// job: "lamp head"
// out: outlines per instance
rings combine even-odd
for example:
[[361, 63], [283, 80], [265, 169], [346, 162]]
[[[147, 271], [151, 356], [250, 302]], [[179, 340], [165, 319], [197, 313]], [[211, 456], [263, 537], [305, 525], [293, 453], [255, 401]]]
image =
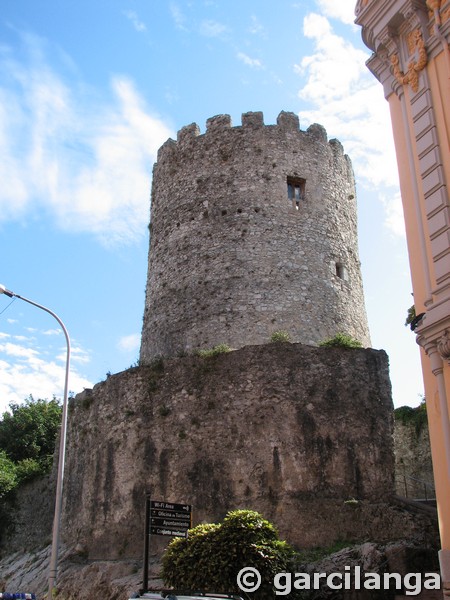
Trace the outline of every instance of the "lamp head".
[[14, 297], [14, 293], [6, 289], [6, 287], [2, 284], [0, 284], [0, 294], [4, 294], [9, 297]]

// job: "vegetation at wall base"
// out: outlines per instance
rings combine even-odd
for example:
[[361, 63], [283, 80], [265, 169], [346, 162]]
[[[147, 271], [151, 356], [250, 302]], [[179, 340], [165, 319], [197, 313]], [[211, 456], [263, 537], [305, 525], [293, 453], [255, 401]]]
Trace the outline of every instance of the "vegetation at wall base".
[[333, 337], [329, 338], [319, 343], [319, 347], [334, 347], [357, 348], [362, 348], [362, 343], [357, 340], [348, 334], [344, 333], [338, 333]]
[[249, 510], [236, 510], [228, 513], [220, 524], [202, 524], [190, 530], [188, 539], [175, 538], [169, 545], [162, 559], [162, 577], [166, 585], [180, 589], [193, 589], [223, 593], [234, 593], [242, 595], [237, 585], [237, 575], [244, 566], [254, 566], [261, 574], [262, 582], [258, 592], [246, 594], [250, 598], [261, 600], [272, 599], [274, 595], [272, 584], [275, 573], [290, 570], [297, 555], [288, 543], [280, 540], [274, 526], [257, 512]]

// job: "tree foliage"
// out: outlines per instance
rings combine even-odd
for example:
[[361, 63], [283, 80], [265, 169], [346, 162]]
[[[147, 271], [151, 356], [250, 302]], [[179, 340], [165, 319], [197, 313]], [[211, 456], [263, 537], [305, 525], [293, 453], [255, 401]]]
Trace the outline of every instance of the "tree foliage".
[[162, 559], [162, 576], [165, 584], [175, 588], [241, 594], [237, 584], [237, 575], [244, 566], [254, 566], [261, 574], [262, 582], [258, 591], [247, 595], [252, 598], [263, 600], [274, 597], [273, 586], [273, 578], [276, 573], [289, 570], [290, 564], [295, 555], [294, 550], [284, 541], [280, 541], [275, 527], [258, 513], [250, 510], [236, 510], [228, 513], [222, 523], [200, 525], [190, 530], [188, 539], [175, 538], [169, 545]]
[[31, 395], [23, 404], [10, 403], [9, 407], [10, 411], [4, 412], [0, 421], [0, 449], [4, 450], [10, 459], [17, 462], [27, 459], [39, 460], [53, 454], [54, 450], [56, 437], [61, 423], [61, 406], [56, 397], [49, 401], [40, 399], [34, 400]]
[[51, 468], [56, 438], [59, 430], [61, 419], [61, 407], [59, 401], [54, 398], [50, 401], [41, 399], [35, 400], [31, 396], [21, 405], [13, 403], [9, 405], [10, 411], [4, 412], [0, 421], [0, 499], [15, 490], [19, 484], [35, 477], [49, 472]]
[[8, 457], [6, 453], [2, 450], [0, 450], [0, 500], [16, 487], [17, 483], [16, 466]]
[[427, 412], [425, 399], [423, 399], [420, 404], [420, 405], [414, 408], [409, 406], [405, 406], [399, 407], [394, 410], [394, 414], [395, 420], [400, 422], [405, 425], [412, 424], [415, 428], [416, 434], [419, 435], [422, 429], [427, 426]]

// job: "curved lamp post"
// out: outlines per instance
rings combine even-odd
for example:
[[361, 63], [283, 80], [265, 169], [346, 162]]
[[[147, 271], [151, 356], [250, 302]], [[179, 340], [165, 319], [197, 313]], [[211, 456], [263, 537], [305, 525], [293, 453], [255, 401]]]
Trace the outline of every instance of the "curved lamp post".
[[48, 599], [52, 599], [52, 592], [55, 586], [57, 571], [62, 503], [63, 479], [65, 459], [66, 436], [67, 424], [68, 402], [68, 385], [70, 361], [70, 339], [66, 327], [59, 317], [51, 310], [35, 302], [21, 296], [9, 290], [3, 285], [0, 284], [0, 293], [12, 298], [18, 298], [32, 305], [45, 311], [55, 318], [61, 327], [65, 336], [67, 348], [65, 376], [63, 406], [60, 439], [58, 468], [55, 507], [53, 526], [52, 545], [50, 563], [49, 578]]

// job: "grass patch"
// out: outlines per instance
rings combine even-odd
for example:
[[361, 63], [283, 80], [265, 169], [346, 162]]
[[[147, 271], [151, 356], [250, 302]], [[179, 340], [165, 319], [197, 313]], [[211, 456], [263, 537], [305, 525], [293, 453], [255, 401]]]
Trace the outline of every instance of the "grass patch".
[[219, 344], [209, 349], [202, 349], [197, 351], [197, 355], [203, 358], [208, 358], [220, 355], [221, 354], [227, 353], [231, 351], [231, 347], [226, 344]]
[[273, 343], [288, 343], [292, 340], [290, 340], [290, 336], [288, 332], [282, 330], [278, 330], [278, 331], [273, 332], [269, 340]]
[[338, 333], [333, 337], [329, 338], [319, 343], [319, 347], [334, 347], [357, 348], [363, 348], [362, 343], [354, 338], [348, 334], [344, 333]]

